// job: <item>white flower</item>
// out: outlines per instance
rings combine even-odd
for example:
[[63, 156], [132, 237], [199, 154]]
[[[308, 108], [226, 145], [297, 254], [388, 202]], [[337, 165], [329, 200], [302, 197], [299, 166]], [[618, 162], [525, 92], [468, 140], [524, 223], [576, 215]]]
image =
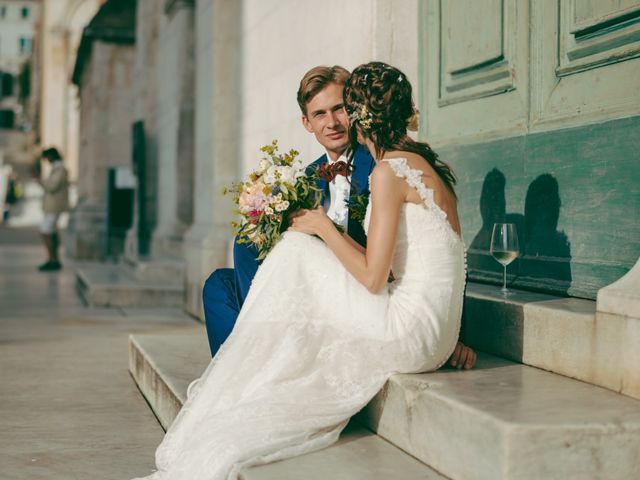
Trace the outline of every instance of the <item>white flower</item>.
[[291, 184], [295, 184], [297, 170], [290, 166], [283, 166], [279, 168], [279, 174], [281, 182]]
[[295, 177], [296, 179], [302, 177], [306, 175], [306, 169], [304, 165], [303, 166], [302, 161], [297, 161], [291, 166], [296, 170]]
[[281, 166], [271, 165], [266, 171], [262, 179], [266, 184], [270, 185], [274, 184], [287, 183], [291, 185], [295, 185], [296, 179], [305, 174], [297, 168], [292, 166]]
[[259, 165], [260, 171], [264, 171], [263, 172], [273, 165], [270, 161], [266, 159], [261, 159]]
[[273, 215], [274, 213], [274, 211], [272, 207], [269, 206], [265, 208], [265, 213], [268, 215]]
[[262, 178], [264, 182], [264, 183], [270, 185], [275, 184], [278, 180], [278, 167], [274, 165], [273, 165], [269, 167], [268, 168]]

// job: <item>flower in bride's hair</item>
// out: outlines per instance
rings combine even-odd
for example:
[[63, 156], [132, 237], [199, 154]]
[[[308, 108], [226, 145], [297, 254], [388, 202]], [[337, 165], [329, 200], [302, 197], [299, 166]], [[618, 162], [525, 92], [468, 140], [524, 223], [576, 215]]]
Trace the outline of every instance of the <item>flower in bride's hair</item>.
[[413, 113], [409, 118], [407, 121], [407, 130], [417, 132], [419, 129], [419, 110], [417, 110], [414, 106], [414, 110]]
[[371, 128], [371, 125], [373, 121], [373, 117], [371, 113], [366, 106], [356, 102], [354, 102], [353, 105], [354, 110], [352, 112], [349, 116], [350, 122], [353, 123], [357, 121], [363, 129], [367, 130]]

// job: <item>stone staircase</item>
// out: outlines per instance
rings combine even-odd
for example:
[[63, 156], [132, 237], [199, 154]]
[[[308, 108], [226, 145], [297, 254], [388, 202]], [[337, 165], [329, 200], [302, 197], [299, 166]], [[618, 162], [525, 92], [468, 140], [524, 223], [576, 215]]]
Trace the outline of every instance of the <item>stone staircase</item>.
[[170, 258], [155, 258], [151, 260], [145, 260], [133, 262], [127, 260], [114, 264], [94, 262], [88, 262], [78, 263], [76, 267], [76, 289], [83, 300], [88, 306], [107, 307], [117, 307], [182, 306], [184, 299], [184, 262]]
[[598, 302], [576, 298], [561, 298], [539, 293], [519, 291], [505, 299], [498, 288], [488, 285], [470, 283], [467, 288], [465, 306], [466, 320], [461, 334], [467, 344], [478, 350], [518, 362], [574, 378], [640, 399], [640, 313], [640, 309], [626, 309], [620, 305], [625, 303], [620, 300], [611, 308], [599, 298]]
[[[626, 388], [613, 381], [605, 388], [591, 384], [606, 377], [595, 375], [606, 354], [582, 337], [597, 336], [583, 330], [601, 321], [594, 302], [521, 292], [505, 300], [495, 287], [470, 284], [467, 292], [465, 340], [480, 350], [500, 355], [480, 353], [476, 368], [467, 372], [446, 368], [427, 374], [394, 376], [366, 408], [356, 416], [337, 444], [325, 450], [265, 466], [254, 467], [243, 473], [244, 480], [304, 478], [332, 479], [423, 478], [479, 479], [628, 479], [640, 477], [640, 400], [615, 392]], [[201, 374], [209, 360], [206, 336], [203, 327], [199, 326], [170, 335], [135, 335], [130, 338], [129, 357], [132, 375], [165, 429], [170, 424], [184, 402], [189, 382]], [[632, 385], [635, 373], [622, 377]], [[589, 384], [567, 376], [594, 380]], [[592, 354], [594, 360], [582, 364]], [[638, 321], [626, 316], [626, 322]]]
[[[352, 420], [342, 435], [338, 443], [326, 449], [288, 460], [248, 469], [242, 473], [241, 480], [281, 480], [291, 478], [311, 480], [342, 479], [357, 480], [387, 480], [391, 478], [400, 478], [408, 480], [439, 480], [445, 477]], [[163, 427], [167, 429], [184, 403], [188, 386], [191, 381], [201, 375], [210, 360], [209, 350], [204, 327], [189, 327], [168, 335], [164, 334], [131, 335], [129, 343], [129, 361], [131, 374]], [[402, 472], [401, 477], [397, 477], [397, 472]]]

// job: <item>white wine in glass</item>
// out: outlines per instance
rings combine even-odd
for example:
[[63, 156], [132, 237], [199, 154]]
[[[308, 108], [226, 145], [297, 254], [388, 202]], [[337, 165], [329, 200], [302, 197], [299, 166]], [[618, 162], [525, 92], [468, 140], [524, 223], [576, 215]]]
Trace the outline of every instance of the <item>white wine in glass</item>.
[[510, 292], [506, 287], [506, 267], [519, 256], [519, 249], [518, 238], [515, 224], [511, 223], [495, 223], [493, 228], [490, 251], [492, 255], [503, 267], [503, 282], [502, 291], [504, 295]]

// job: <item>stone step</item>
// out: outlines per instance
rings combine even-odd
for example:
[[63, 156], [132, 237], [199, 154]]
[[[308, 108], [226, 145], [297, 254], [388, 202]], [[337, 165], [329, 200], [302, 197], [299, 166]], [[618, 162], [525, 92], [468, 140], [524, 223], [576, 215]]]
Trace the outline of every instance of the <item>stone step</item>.
[[146, 259], [131, 260], [126, 256], [123, 261], [123, 265], [131, 271], [133, 276], [141, 281], [159, 282], [168, 280], [172, 281], [183, 280], [185, 269], [184, 261], [179, 259], [167, 257], [154, 257]]
[[186, 393], [189, 383], [202, 374], [211, 359], [205, 328], [201, 324], [166, 334], [145, 334], [131, 335], [129, 341], [129, 369], [139, 388], [153, 410], [161, 425], [166, 430], [171, 424], [186, 400]]
[[87, 262], [76, 264], [76, 289], [85, 303], [90, 306], [110, 307], [179, 306], [183, 304], [184, 287], [182, 278], [170, 278], [153, 281], [149, 280], [143, 281], [139, 279], [127, 268], [118, 264], [92, 263]]
[[288, 479], [321, 480], [387, 480], [391, 479], [414, 480], [445, 480], [445, 477], [374, 434], [357, 423], [352, 421], [345, 429], [337, 443], [325, 449], [283, 461], [257, 467], [252, 467], [241, 473], [240, 480], [284, 480]]
[[604, 314], [596, 311], [596, 302], [577, 298], [562, 298], [539, 293], [514, 290], [512, 295], [505, 298], [498, 287], [470, 282], [467, 287], [465, 302], [465, 317], [461, 334], [465, 343], [478, 350], [598, 385], [640, 399], [640, 347], [640, 319], [629, 317]]
[[[347, 480], [386, 480], [392, 478], [400, 478], [408, 480], [444, 480], [445, 477], [356, 423], [352, 421], [335, 445], [319, 451], [283, 461], [249, 468], [240, 473], [241, 480], [281, 480], [299, 478], [310, 480], [342, 479]], [[159, 334], [131, 335], [129, 343], [129, 362], [132, 375], [163, 427], [168, 428], [186, 399], [186, 391], [189, 383], [203, 372], [210, 360], [205, 331], [201, 326], [177, 330], [170, 334]]]
[[640, 401], [593, 385], [528, 366], [480, 353], [476, 368], [466, 371], [444, 369], [428, 374], [394, 376], [374, 399], [358, 416], [358, 420], [393, 444], [453, 479], [536, 479], [605, 479], [610, 480], [640, 478]]
[[[480, 353], [476, 369], [461, 371], [445, 368], [429, 374], [394, 376], [368, 406], [356, 417], [357, 421], [405, 452], [452, 479], [535, 479], [600, 478], [610, 480], [640, 477], [640, 402], [605, 389], [559, 375]], [[163, 425], [169, 425], [183, 404], [188, 383], [204, 370], [209, 361], [205, 330], [200, 327], [171, 335], [135, 335], [130, 338], [130, 370]], [[289, 478], [275, 473], [273, 478]], [[339, 478], [326, 474], [324, 478]]]

